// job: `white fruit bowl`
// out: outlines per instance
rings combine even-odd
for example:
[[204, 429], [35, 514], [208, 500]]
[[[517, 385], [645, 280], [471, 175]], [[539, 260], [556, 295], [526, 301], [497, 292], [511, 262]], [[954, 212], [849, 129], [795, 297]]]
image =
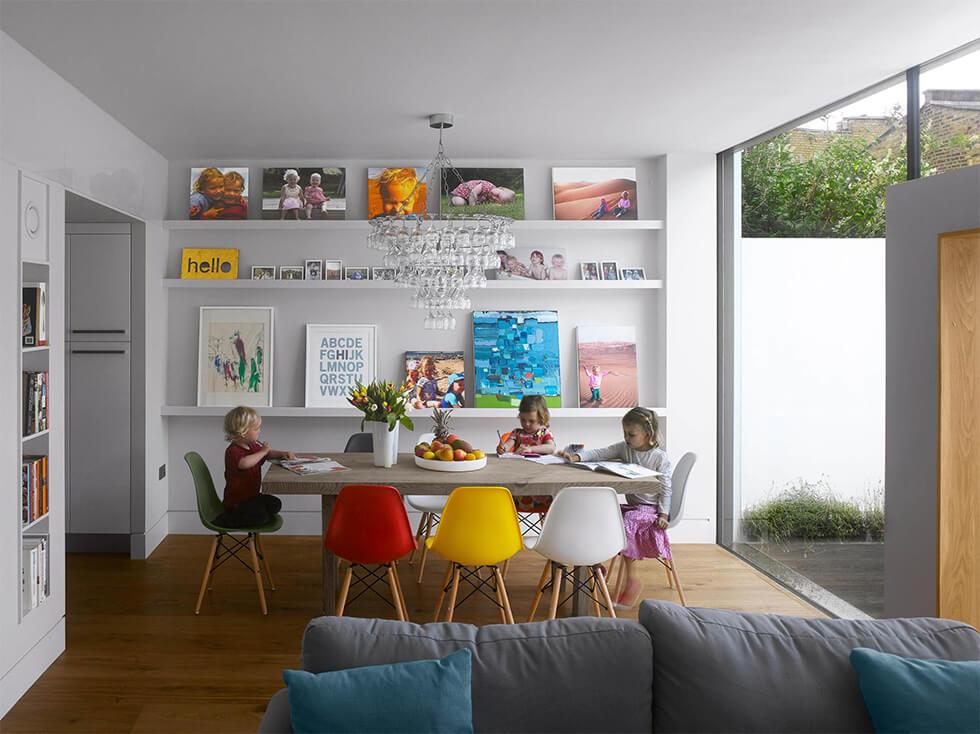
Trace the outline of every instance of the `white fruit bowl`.
[[469, 472], [478, 470], [484, 468], [487, 463], [487, 457], [468, 461], [446, 461], [426, 459], [416, 456], [414, 456], [416, 465], [422, 468], [435, 471], [448, 472]]

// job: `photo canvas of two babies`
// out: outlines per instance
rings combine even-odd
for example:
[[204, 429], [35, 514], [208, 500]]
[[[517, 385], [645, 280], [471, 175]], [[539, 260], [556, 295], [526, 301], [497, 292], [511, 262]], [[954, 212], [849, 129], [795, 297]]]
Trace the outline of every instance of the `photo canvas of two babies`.
[[190, 194], [188, 215], [190, 220], [241, 220], [248, 219], [248, 166], [231, 166], [221, 167], [211, 166], [205, 167], [191, 168]]
[[266, 220], [344, 220], [346, 216], [346, 169], [341, 167], [309, 167], [287, 166], [263, 169], [262, 190], [262, 218]]

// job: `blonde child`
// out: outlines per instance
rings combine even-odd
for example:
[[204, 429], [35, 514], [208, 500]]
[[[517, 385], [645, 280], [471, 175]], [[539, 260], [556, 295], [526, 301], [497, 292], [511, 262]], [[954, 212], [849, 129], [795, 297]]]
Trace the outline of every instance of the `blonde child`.
[[326, 196], [321, 186], [322, 176], [318, 173], [313, 173], [310, 177], [310, 184], [303, 191], [303, 196], [305, 201], [306, 215], [308, 220], [312, 219], [312, 213], [314, 209], [319, 212], [318, 217], [323, 214], [323, 205], [331, 198]]
[[640, 597], [643, 587], [633, 568], [635, 561], [645, 558], [662, 558], [668, 561], [672, 556], [666, 531], [671, 498], [671, 463], [664, 449], [657, 415], [653, 410], [637, 407], [627, 412], [622, 419], [624, 441], [607, 447], [592, 450], [562, 451], [560, 455], [572, 462], [614, 460], [638, 464], [661, 473], [657, 479], [659, 486], [655, 492], [640, 494], [626, 494], [628, 505], [622, 507], [627, 542], [622, 552], [626, 576], [622, 591], [616, 601], [618, 606], [626, 608], [634, 606]]
[[565, 257], [560, 253], [555, 253], [551, 259], [551, 265], [548, 269], [547, 275], [547, 279], [552, 280], [568, 280], [568, 272], [565, 266]]
[[436, 365], [433, 357], [426, 355], [420, 360], [418, 369], [420, 375], [415, 385], [416, 399], [414, 406], [418, 408], [429, 407], [439, 407], [441, 400], [438, 389], [438, 382]]
[[217, 215], [217, 219], [248, 219], [247, 199], [243, 196], [245, 188], [245, 178], [236, 171], [230, 171], [223, 176], [224, 189], [223, 193], [222, 206]]
[[379, 192], [382, 202], [383, 216], [407, 216], [413, 214], [416, 198], [420, 192], [419, 182], [415, 168], [385, 168], [378, 177]]
[[623, 191], [615, 207], [612, 209], [612, 213], [615, 218], [619, 218], [628, 213], [631, 208], [630, 191]]
[[287, 169], [284, 174], [284, 179], [285, 183], [281, 188], [279, 203], [279, 209], [281, 214], [280, 219], [285, 220], [287, 213], [291, 214], [293, 219], [298, 220], [300, 211], [306, 206], [306, 202], [303, 190], [299, 185], [299, 173], [294, 169]]
[[[520, 454], [552, 454], [556, 452], [555, 440], [549, 428], [550, 420], [550, 413], [544, 398], [539, 395], [525, 395], [519, 405], [519, 417], [520, 427], [512, 430], [505, 439], [502, 437], [496, 449], [498, 455], [510, 452]], [[551, 496], [521, 496], [514, 498], [519, 512], [546, 512], [552, 501]]]
[[609, 375], [615, 375], [614, 371], [600, 371], [599, 365], [593, 365], [590, 371], [584, 364], [581, 368], [585, 371], [588, 382], [588, 386], [591, 392], [591, 396], [590, 401], [597, 404], [602, 402], [601, 393], [601, 385], [603, 378]]
[[224, 419], [224, 434], [229, 444], [225, 453], [225, 487], [223, 501], [225, 512], [221, 515], [219, 524], [226, 527], [242, 528], [265, 524], [282, 508], [282, 502], [278, 497], [261, 493], [262, 465], [267, 459], [296, 459], [294, 452], [271, 449], [268, 443], [258, 441], [262, 423], [261, 418], [255, 410], [249, 407], [239, 406], [228, 412]]
[[220, 209], [224, 191], [224, 177], [221, 171], [214, 167], [208, 167], [201, 171], [193, 185], [189, 203], [189, 219], [208, 219], [217, 218]]
[[532, 250], [530, 257], [530, 274], [532, 279], [543, 280], [547, 279], [547, 268], [544, 263], [544, 254], [539, 250]]

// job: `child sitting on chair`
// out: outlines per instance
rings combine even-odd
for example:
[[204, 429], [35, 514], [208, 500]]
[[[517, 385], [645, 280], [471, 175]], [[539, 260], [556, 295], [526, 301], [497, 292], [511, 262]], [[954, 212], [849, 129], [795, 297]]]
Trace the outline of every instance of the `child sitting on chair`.
[[224, 419], [224, 431], [226, 440], [230, 442], [225, 453], [225, 486], [223, 502], [226, 511], [215, 522], [219, 525], [232, 528], [245, 528], [266, 524], [281, 510], [282, 502], [278, 497], [261, 493], [262, 465], [267, 459], [296, 459], [294, 452], [271, 449], [268, 443], [258, 441], [262, 420], [256, 411], [249, 407], [239, 406], [228, 412]]

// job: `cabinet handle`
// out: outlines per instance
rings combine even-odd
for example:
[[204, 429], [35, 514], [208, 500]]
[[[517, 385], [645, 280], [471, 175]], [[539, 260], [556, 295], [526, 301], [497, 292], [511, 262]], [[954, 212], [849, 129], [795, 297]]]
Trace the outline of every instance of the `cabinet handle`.
[[126, 354], [125, 350], [76, 350], [74, 349], [70, 351], [73, 354]]
[[122, 334], [126, 333], [126, 329], [72, 329], [70, 333], [89, 334]]

